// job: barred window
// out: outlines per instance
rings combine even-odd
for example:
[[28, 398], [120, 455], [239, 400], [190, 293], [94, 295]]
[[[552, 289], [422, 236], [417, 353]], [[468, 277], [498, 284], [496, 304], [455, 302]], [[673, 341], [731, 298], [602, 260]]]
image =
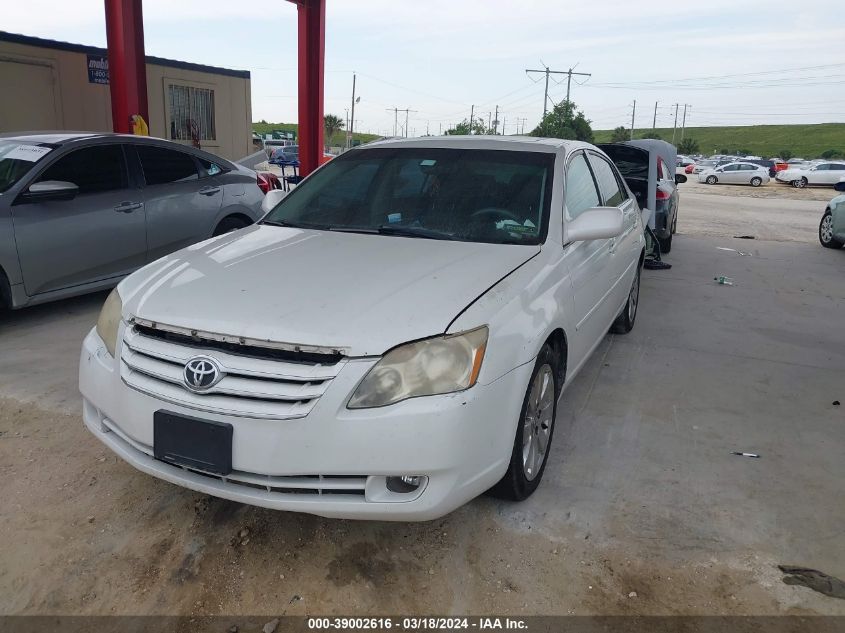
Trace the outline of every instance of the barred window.
[[199, 140], [216, 140], [214, 95], [214, 91], [209, 89], [169, 84], [168, 88], [170, 127], [170, 139], [175, 140], [193, 140], [192, 130], [195, 129]]

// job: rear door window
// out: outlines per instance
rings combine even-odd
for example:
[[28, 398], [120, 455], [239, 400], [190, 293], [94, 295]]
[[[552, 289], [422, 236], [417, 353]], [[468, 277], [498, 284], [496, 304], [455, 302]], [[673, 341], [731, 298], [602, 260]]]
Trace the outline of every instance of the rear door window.
[[136, 145], [137, 152], [139, 157], [147, 185], [155, 185], [190, 181], [199, 179], [196, 164], [192, 156], [187, 153], [150, 145]]
[[37, 182], [53, 180], [71, 182], [79, 187], [79, 195], [83, 195], [127, 188], [128, 178], [123, 148], [120, 144], [106, 144], [80, 148], [60, 158], [40, 175]]

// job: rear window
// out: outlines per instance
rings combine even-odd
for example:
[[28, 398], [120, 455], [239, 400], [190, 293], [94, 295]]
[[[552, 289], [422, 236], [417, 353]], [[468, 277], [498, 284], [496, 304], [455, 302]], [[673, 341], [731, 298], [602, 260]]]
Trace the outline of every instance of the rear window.
[[154, 185], [189, 181], [198, 179], [197, 167], [192, 156], [183, 152], [171, 150], [166, 148], [148, 145], [137, 145], [136, 147], [147, 185]]

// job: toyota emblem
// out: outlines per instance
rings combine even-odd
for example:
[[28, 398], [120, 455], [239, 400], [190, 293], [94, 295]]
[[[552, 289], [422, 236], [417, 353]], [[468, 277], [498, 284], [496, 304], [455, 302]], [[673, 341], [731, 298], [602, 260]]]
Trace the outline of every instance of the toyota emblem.
[[188, 389], [192, 391], [199, 392], [206, 391], [218, 383], [223, 377], [223, 373], [217, 361], [207, 356], [197, 356], [189, 360], [185, 365], [183, 376], [184, 382]]

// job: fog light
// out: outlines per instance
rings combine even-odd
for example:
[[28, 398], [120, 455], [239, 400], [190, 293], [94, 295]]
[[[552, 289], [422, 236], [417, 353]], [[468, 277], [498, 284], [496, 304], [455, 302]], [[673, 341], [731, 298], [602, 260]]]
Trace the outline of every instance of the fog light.
[[425, 478], [422, 476], [412, 475], [407, 475], [399, 477], [387, 477], [386, 482], [386, 486], [391, 492], [400, 493], [408, 493], [416, 491], [422, 484]]

